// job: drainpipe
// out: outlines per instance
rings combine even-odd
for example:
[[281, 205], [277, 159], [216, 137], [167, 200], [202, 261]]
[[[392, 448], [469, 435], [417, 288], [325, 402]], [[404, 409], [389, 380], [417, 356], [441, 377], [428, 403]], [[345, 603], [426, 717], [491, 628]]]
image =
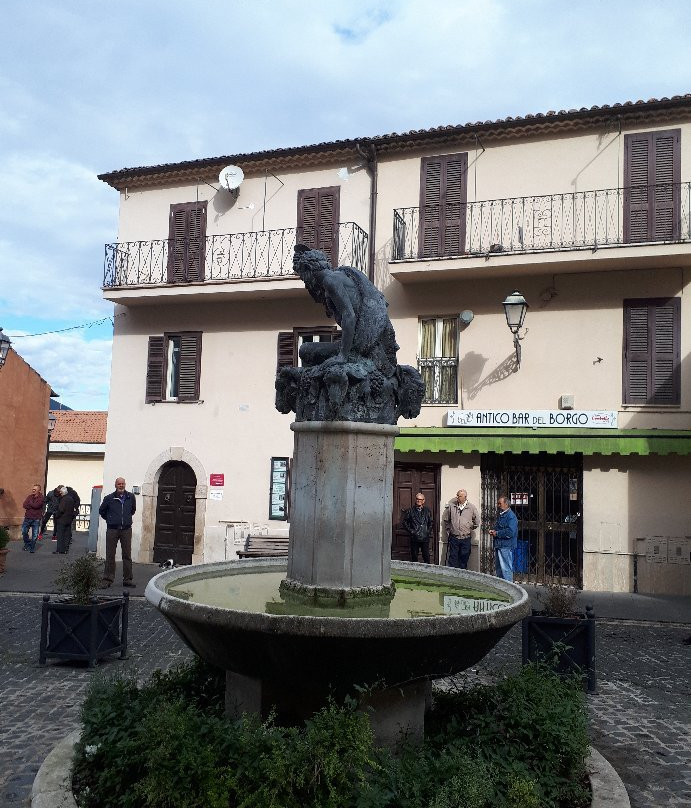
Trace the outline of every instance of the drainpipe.
[[364, 151], [359, 141], [356, 145], [356, 150], [364, 160], [371, 180], [370, 207], [368, 249], [368, 277], [374, 284], [375, 248], [376, 226], [376, 214], [378, 187], [378, 164], [376, 147], [371, 142], [369, 145], [370, 149], [369, 154]]

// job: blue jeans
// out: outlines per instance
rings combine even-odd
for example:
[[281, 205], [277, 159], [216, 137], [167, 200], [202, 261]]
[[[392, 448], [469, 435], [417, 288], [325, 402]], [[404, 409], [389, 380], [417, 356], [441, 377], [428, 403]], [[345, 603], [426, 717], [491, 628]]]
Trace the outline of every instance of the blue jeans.
[[505, 580], [513, 581], [513, 549], [509, 547], [507, 548], [495, 548], [496, 576]]
[[[31, 553], [34, 552], [37, 538], [39, 531], [41, 522], [40, 518], [36, 519], [24, 518], [22, 525], [22, 535], [25, 549], [29, 549]], [[28, 534], [31, 527], [32, 537], [29, 541]]]
[[453, 535], [449, 535], [447, 563], [447, 566], [456, 568], [467, 569], [468, 562], [471, 550], [471, 541], [470, 537], [463, 538]]

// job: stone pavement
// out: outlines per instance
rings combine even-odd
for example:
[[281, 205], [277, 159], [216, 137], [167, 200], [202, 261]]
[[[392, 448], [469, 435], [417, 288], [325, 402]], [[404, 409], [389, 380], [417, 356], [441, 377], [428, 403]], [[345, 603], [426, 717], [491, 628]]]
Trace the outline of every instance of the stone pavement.
[[[593, 602], [598, 619], [596, 633], [599, 694], [588, 696], [593, 743], [617, 769], [629, 791], [633, 808], [659, 808], [691, 805], [691, 646], [683, 644], [691, 634], [691, 604], [681, 599], [587, 593], [582, 601]], [[129, 658], [123, 662], [114, 657], [93, 671], [82, 665], [50, 661], [44, 668], [37, 664], [40, 629], [41, 592], [50, 592], [55, 572], [64, 557], [51, 555], [49, 546], [30, 556], [14, 544], [8, 557], [8, 572], [0, 577], [0, 744], [0, 807], [29, 806], [30, 785], [42, 761], [53, 746], [79, 723], [80, 705], [91, 677], [129, 671], [143, 680], [156, 668], [166, 669], [186, 659], [190, 653], [162, 617], [138, 595], [158, 568], [154, 565], [135, 565], [135, 579], [139, 582], [130, 606], [129, 635]], [[501, 673], [517, 670], [520, 665], [520, 627], [515, 627], [477, 668], [459, 676], [465, 684], [486, 681]], [[82, 552], [86, 545], [85, 536], [76, 536], [71, 553]], [[618, 619], [633, 615], [637, 620]]]

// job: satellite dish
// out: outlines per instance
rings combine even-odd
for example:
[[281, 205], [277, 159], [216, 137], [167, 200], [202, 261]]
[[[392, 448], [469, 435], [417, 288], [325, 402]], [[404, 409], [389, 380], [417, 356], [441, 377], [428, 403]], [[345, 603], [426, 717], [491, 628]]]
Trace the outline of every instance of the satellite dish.
[[230, 165], [222, 169], [219, 175], [219, 182], [222, 188], [229, 191], [237, 191], [244, 179], [244, 174], [240, 166]]

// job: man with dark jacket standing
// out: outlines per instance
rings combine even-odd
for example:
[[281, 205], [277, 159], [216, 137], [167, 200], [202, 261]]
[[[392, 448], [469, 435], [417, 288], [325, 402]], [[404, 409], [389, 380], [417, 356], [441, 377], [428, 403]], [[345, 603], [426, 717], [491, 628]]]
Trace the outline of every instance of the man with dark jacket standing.
[[74, 501], [64, 485], [59, 488], [60, 494], [60, 499], [57, 512], [54, 516], [54, 524], [56, 529], [57, 539], [57, 549], [52, 553], [57, 554], [67, 554], [71, 540], [71, 527], [74, 514]]
[[115, 491], [104, 498], [99, 509], [100, 516], [105, 520], [107, 525], [106, 538], [106, 560], [102, 587], [110, 587], [114, 581], [115, 573], [115, 556], [118, 540], [121, 545], [123, 569], [123, 587], [134, 587], [131, 553], [132, 523], [132, 518], [136, 511], [136, 501], [134, 495], [126, 490], [126, 480], [119, 476], [115, 481]]
[[404, 512], [403, 525], [410, 538], [411, 561], [416, 562], [418, 558], [418, 554], [421, 549], [424, 563], [430, 564], [430, 554], [429, 549], [430, 539], [433, 533], [433, 519], [431, 511], [425, 504], [425, 496], [419, 491], [415, 497], [415, 505]]
[[52, 538], [57, 540], [55, 519], [57, 514], [60, 500], [60, 486], [48, 492], [46, 496], [46, 510], [42, 520], [38, 540], [42, 539], [48, 523], [50, 519], [53, 519], [53, 527]]

